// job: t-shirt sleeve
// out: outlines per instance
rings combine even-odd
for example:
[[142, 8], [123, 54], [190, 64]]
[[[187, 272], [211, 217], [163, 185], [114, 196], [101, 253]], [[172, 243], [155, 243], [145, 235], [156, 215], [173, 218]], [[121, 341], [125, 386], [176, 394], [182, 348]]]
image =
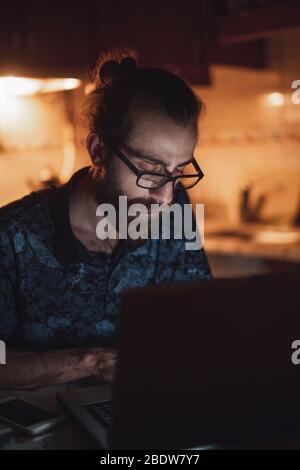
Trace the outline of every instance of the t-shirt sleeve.
[[0, 340], [8, 342], [15, 329], [17, 321], [16, 302], [16, 273], [14, 259], [13, 247], [8, 236], [4, 231], [0, 229]]

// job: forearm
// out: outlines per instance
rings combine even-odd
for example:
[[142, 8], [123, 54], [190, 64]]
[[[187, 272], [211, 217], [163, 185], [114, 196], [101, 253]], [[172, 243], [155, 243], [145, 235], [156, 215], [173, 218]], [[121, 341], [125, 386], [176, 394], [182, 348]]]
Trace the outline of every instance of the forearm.
[[41, 352], [35, 352], [8, 350], [5, 365], [0, 366], [0, 389], [28, 389], [52, 384], [56, 384], [79, 379], [92, 375], [93, 368], [95, 367], [95, 357], [92, 349], [71, 349], [69, 350], [57, 350]]

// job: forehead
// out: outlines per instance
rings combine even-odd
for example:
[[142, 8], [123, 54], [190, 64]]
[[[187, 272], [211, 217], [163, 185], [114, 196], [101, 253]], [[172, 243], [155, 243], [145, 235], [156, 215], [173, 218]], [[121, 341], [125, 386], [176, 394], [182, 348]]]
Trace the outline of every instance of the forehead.
[[149, 113], [142, 116], [136, 117], [134, 121], [132, 130], [126, 143], [129, 147], [146, 155], [152, 156], [164, 161], [168, 165], [177, 164], [190, 158], [192, 158], [197, 139], [196, 131], [193, 123], [186, 126], [179, 126], [170, 118]]

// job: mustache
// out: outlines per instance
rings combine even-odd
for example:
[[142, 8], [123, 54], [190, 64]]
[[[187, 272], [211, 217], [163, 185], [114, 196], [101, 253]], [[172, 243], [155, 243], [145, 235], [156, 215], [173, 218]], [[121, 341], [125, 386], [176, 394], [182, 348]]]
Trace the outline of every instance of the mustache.
[[[161, 206], [160, 205], [164, 203], [162, 202], [164, 201], [158, 201], [153, 198], [146, 198], [138, 197], [136, 198], [128, 199], [128, 203], [127, 201], [128, 207], [129, 207], [134, 204], [142, 204], [149, 210], [147, 211], [151, 210], [151, 207], [153, 204]], [[163, 204], [167, 204], [169, 207], [171, 206], [173, 201], [169, 202], [171, 203], [165, 203]]]
[[[158, 201], [153, 198], [136, 197], [136, 198], [127, 199], [127, 211], [133, 204], [142, 204], [145, 209], [142, 213], [145, 217], [149, 218], [149, 224], [150, 222], [151, 215], [156, 216], [165, 209], [160, 209], [160, 207], [163, 202]], [[115, 220], [116, 221], [112, 223], [118, 231], [119, 225], [119, 206], [118, 201], [115, 201], [115, 204], [114, 204], [117, 216]], [[131, 215], [127, 214], [127, 218], [128, 222], [135, 219], [136, 215]], [[158, 209], [153, 212], [152, 206], [153, 204], [158, 205]], [[163, 203], [169, 207], [173, 204], [173, 200], [169, 203]]]

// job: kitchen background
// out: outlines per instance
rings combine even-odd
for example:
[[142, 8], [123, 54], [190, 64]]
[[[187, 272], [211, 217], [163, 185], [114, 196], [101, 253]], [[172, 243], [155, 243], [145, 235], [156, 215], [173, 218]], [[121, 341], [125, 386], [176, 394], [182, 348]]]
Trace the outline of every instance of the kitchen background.
[[[162, 6], [147, 8], [147, 2], [141, 7], [138, 2], [114, 2], [114, 9], [101, 2], [87, 2], [85, 6], [77, 7], [70, 2], [54, 2], [50, 13], [43, 11], [37, 2], [31, 1], [19, 13], [6, 6], [0, 37], [0, 207], [32, 191], [53, 184], [63, 184], [77, 169], [90, 163], [84, 142], [87, 131], [78, 120], [78, 112], [86, 95], [91, 89], [89, 73], [99, 53], [117, 45], [135, 47], [145, 63], [175, 67], [187, 78], [206, 104], [206, 116], [199, 121], [200, 136], [195, 155], [205, 174], [203, 181], [190, 191], [191, 201], [205, 203], [205, 246], [215, 277], [242, 276], [290, 268], [300, 263], [300, 103], [292, 102], [292, 83], [300, 78], [300, 27], [299, 2], [253, 1], [179, 2], [175, 4], [167, 0]], [[161, 48], [150, 41], [154, 34]], [[139, 26], [132, 31], [132, 21]]]

